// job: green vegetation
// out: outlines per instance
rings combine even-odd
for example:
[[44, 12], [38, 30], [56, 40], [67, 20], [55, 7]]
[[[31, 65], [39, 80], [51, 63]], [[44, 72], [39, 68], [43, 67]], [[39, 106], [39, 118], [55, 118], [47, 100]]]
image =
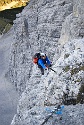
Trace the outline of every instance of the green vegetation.
[[[76, 98], [72, 97], [68, 97], [68, 95], [64, 95], [63, 98], [63, 102], [65, 105], [74, 104], [80, 103], [83, 104], [84, 102], [84, 83], [83, 83], [80, 88], [79, 91], [79, 92]], [[79, 67], [77, 68], [71, 68], [70, 70], [70, 66], [66, 66], [63, 70], [66, 72], [70, 71], [71, 72], [71, 76], [78, 73], [80, 71], [84, 71], [84, 65], [82, 64], [78, 64]], [[80, 78], [78, 79], [74, 82], [78, 82], [81, 83], [82, 79]]]
[[77, 79], [76, 82], [81, 82], [81, 79]]
[[0, 34], [2, 34], [4, 30], [4, 34], [5, 33], [10, 29], [13, 24], [13, 20], [17, 19], [16, 18], [16, 14], [20, 13], [24, 7], [19, 7], [21, 8], [17, 8], [5, 10], [0, 12]]
[[0, 17], [4, 19], [9, 19], [11, 23], [12, 24], [13, 24], [13, 20], [17, 19], [16, 18], [16, 14], [20, 13], [24, 8], [25, 7], [18, 7], [20, 8], [8, 9], [0, 12]]
[[68, 72], [70, 70], [70, 66], [69, 65], [64, 68], [62, 69], [66, 72]]
[[10, 29], [12, 26], [12, 25], [8, 23], [5, 27], [3, 31], [3, 33], [7, 33]]
[[[10, 24], [10, 20], [6, 19], [0, 18], [0, 34], [2, 34], [4, 30], [6, 33], [6, 31], [8, 31], [11, 27], [13, 25]], [[5, 29], [7, 30], [5, 31], [4, 29]], [[9, 25], [10, 25], [10, 26], [9, 27]]]
[[70, 70], [71, 74], [72, 75], [76, 74], [80, 71], [83, 70], [84, 72], [84, 66], [82, 65], [79, 66], [78, 64], [79, 67], [78, 68], [74, 68], [70, 69], [70, 68], [70, 66], [66, 66], [66, 67], [62, 69], [66, 72], [68, 72]]
[[84, 72], [84, 66], [79, 66], [79, 68], [75, 68], [71, 70], [71, 75], [77, 74], [79, 71], [83, 70]]
[[28, 4], [29, 0], [25, 0], [25, 2], [22, 2], [22, 0], [0, 0], [0, 6], [2, 9], [2, 6], [6, 6], [4, 5], [9, 4], [14, 1], [17, 2], [19, 3], [17, 3], [10, 8], [12, 9], [8, 9], [1, 11], [0, 12], [0, 34], [5, 33], [10, 29], [13, 24], [13, 20], [17, 19], [16, 18], [16, 14], [20, 13], [22, 10], [23, 8], [24, 10], [24, 6], [26, 6]]

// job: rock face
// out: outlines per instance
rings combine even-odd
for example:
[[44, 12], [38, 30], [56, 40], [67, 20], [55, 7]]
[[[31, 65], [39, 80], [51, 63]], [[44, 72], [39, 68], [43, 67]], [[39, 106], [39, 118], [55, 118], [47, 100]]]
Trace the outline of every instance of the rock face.
[[[52, 60], [54, 55], [57, 53], [58, 56], [59, 54], [58, 44], [58, 40], [60, 37], [61, 30], [62, 28], [62, 24], [66, 16], [72, 13], [72, 4], [70, 0], [68, 3], [60, 0], [56, 1], [39, 1], [35, 0], [37, 1], [30, 1], [29, 5], [24, 9], [22, 13], [18, 14], [16, 19], [14, 22], [14, 27], [13, 25], [14, 31], [14, 38], [15, 44], [13, 45], [12, 52], [13, 53], [11, 57], [11, 71], [10, 69], [11, 75], [11, 79], [17, 87], [18, 90], [23, 91], [25, 87], [26, 83], [25, 79], [30, 77], [32, 73], [32, 55], [36, 52], [40, 51], [41, 52], [45, 52], [50, 58]], [[18, 80], [20, 81], [17, 81]]]
[[[79, 2], [74, 0], [73, 3], [74, 4], [73, 9], [73, 13], [68, 16], [63, 24], [63, 28], [62, 33], [60, 40], [61, 45], [62, 44], [66, 43], [66, 41], [68, 41], [72, 39], [79, 38], [83, 38], [84, 36], [84, 17], [83, 19], [84, 16], [83, 11], [84, 13], [84, 8], [82, 7], [84, 4], [84, 2], [81, 0]], [[66, 26], [67, 24], [67, 28]]]
[[[64, 96], [66, 94], [71, 97], [73, 95], [75, 102], [75, 104], [81, 102], [83, 103], [84, 99], [79, 99], [79, 92], [84, 95], [84, 91], [81, 92], [80, 88], [84, 83], [84, 46], [83, 48], [84, 42], [84, 22], [83, 7], [84, 3], [83, 0], [78, 1], [76, 0], [72, 1], [72, 0], [35, 0], [31, 0], [30, 2], [21, 13], [17, 15], [13, 25], [14, 33], [13, 32], [14, 40], [14, 44], [12, 45], [9, 72], [10, 80], [16, 87], [20, 95], [21, 95], [17, 109], [17, 114], [15, 115], [11, 125], [41, 125], [45, 118], [49, 113], [45, 111], [45, 107], [48, 106], [52, 108], [57, 105], [61, 103], [67, 104], [65, 99]], [[67, 125], [71, 124], [76, 125], [80, 124], [83, 125], [84, 121], [81, 116], [79, 121], [79, 112], [78, 108], [82, 108], [79, 104], [75, 106], [69, 106], [70, 111], [66, 105], [63, 115], [63, 120], [60, 122], [55, 115], [45, 124], [50, 125], [54, 125], [57, 123], [60, 125], [62, 124]], [[32, 57], [34, 53], [39, 51], [40, 52], [45, 52], [53, 63], [52, 70], [53, 68], [56, 72], [50, 71], [45, 71], [45, 75], [41, 76], [39, 71], [37, 67], [32, 62]], [[73, 116], [73, 115], [77, 115], [77, 119]], [[84, 105], [82, 105], [83, 110], [84, 109]], [[68, 114], [66, 113], [68, 109]], [[73, 113], [73, 109], [74, 111], [76, 113]], [[66, 120], [66, 118], [69, 119], [70, 120]], [[84, 114], [84, 111], [81, 112]]]

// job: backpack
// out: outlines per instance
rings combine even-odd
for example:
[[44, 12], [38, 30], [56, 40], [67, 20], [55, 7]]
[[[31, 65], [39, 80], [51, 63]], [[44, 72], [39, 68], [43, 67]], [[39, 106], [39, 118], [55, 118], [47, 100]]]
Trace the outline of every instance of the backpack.
[[33, 57], [33, 63], [38, 64], [38, 60], [40, 59], [40, 53], [36, 53]]

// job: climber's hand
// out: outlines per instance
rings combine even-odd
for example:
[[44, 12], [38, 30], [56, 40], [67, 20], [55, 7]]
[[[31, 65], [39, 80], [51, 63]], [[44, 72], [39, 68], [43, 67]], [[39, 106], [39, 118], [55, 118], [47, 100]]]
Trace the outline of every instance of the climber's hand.
[[46, 66], [45, 70], [49, 69], [47, 68]]

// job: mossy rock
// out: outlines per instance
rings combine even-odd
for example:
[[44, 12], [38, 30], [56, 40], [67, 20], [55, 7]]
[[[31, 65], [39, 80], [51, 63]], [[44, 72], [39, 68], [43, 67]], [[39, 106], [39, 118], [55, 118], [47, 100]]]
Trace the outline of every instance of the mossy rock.
[[75, 68], [71, 70], [71, 75], [77, 74], [79, 72], [79, 68]]
[[81, 82], [81, 79], [77, 79], [76, 82]]
[[70, 70], [70, 66], [66, 66], [66, 67], [62, 69], [66, 72], [68, 72]]
[[79, 71], [83, 70], [84, 72], [84, 66], [79, 66], [79, 68], [75, 68], [71, 70], [71, 75], [77, 74]]
[[80, 66], [80, 70], [83, 70], [84, 72], [84, 66]]

